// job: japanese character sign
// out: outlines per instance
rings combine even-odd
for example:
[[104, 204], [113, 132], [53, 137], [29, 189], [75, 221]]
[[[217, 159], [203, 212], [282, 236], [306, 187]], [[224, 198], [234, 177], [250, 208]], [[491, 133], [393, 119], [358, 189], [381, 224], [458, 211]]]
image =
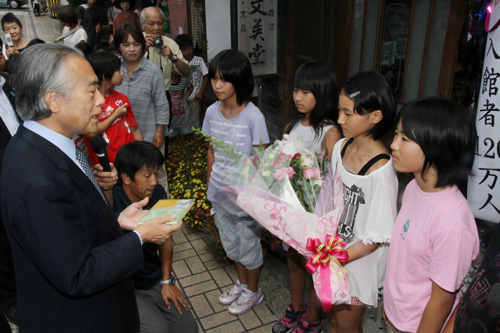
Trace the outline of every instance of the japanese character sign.
[[253, 74], [257, 76], [273, 74], [277, 73], [277, 4], [278, 0], [239, 0], [237, 9], [238, 13], [238, 49], [244, 53], [249, 59], [252, 66]]
[[[468, 198], [469, 204], [476, 218], [496, 223], [500, 222], [500, 181], [497, 181], [500, 175], [500, 95], [498, 89], [500, 82], [500, 59], [498, 55], [500, 51], [500, 29], [488, 31], [488, 36], [481, 81], [480, 94], [477, 105], [476, 125], [478, 134], [473, 169], [468, 188]], [[494, 26], [500, 18], [500, 6], [497, 1], [492, 1], [491, 5], [493, 8], [486, 26], [487, 30]]]

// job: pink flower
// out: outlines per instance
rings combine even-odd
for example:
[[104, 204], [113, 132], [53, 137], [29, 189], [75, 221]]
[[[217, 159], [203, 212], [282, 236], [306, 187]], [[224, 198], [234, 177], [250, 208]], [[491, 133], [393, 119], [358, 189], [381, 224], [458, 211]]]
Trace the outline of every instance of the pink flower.
[[283, 165], [283, 162], [281, 161], [274, 161], [272, 165], [274, 166], [272, 167], [277, 167]]
[[291, 178], [295, 173], [295, 171], [290, 167], [286, 168], [282, 168], [276, 171], [274, 175], [276, 180], [281, 180], [287, 178]]
[[282, 152], [280, 152], [278, 157], [281, 158], [282, 158], [286, 155]]
[[315, 168], [308, 168], [303, 171], [303, 174], [306, 179], [321, 179], [321, 173], [319, 169]]
[[260, 160], [258, 156], [256, 156], [256, 158], [255, 156], [253, 160], [252, 160], [254, 167], [257, 167], [259, 162], [260, 162]]
[[253, 176], [249, 176], [249, 179], [248, 177], [249, 182], [253, 181], [254, 177]]

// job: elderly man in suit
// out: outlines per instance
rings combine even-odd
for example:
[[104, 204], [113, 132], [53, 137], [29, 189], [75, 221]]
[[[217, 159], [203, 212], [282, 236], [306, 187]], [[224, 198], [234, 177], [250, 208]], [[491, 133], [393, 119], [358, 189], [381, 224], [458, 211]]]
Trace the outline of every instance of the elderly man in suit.
[[[147, 198], [130, 206], [116, 220], [85, 159], [72, 140], [76, 135], [92, 133], [97, 130], [98, 116], [104, 99], [97, 89], [97, 79], [91, 67], [78, 51], [58, 44], [39, 44], [21, 54], [16, 75], [16, 109], [24, 122], [10, 142], [5, 153], [2, 171], [1, 205], [6, 230], [12, 249], [17, 284], [20, 332], [139, 332], [139, 321], [131, 274], [143, 267], [142, 242], [163, 243], [179, 226], [164, 225], [173, 217], [162, 217], [137, 227], [137, 221], [146, 213], [139, 209], [147, 203]], [[135, 230], [124, 236], [120, 228]]]
[[[0, 311], [0, 332], [10, 332], [11, 330], [6, 317], [13, 323], [18, 325], [17, 306], [17, 298], [13, 264], [10, 246], [6, 234], [2, 219], [0, 209], [0, 308], [4, 311]], [[3, 73], [6, 63], [5, 56], [0, 51], [0, 111], [0, 149], [0, 163], [2, 162], [4, 153], [8, 143], [11, 138], [16, 132], [19, 125], [19, 119], [15, 111], [15, 102], [14, 93], [10, 87], [8, 74]], [[4, 43], [0, 38], [0, 49]]]

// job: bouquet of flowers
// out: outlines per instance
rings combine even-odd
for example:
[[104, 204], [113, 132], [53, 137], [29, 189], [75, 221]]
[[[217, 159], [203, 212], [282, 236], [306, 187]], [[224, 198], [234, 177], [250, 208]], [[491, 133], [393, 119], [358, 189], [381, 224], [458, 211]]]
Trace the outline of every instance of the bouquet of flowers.
[[240, 172], [236, 174], [228, 174], [228, 186], [222, 191], [226, 196], [226, 200], [217, 200], [227, 204], [227, 208], [232, 205], [238, 209], [242, 209], [268, 230], [308, 258], [306, 268], [312, 274], [315, 290], [321, 300], [326, 312], [333, 304], [342, 304], [350, 300], [350, 296], [347, 273], [342, 266], [348, 259], [347, 253], [344, 249], [345, 243], [336, 233], [338, 223], [343, 207], [333, 205], [334, 202], [342, 202], [342, 185], [339, 177], [328, 172], [330, 169], [328, 161], [320, 154], [312, 153], [302, 148], [299, 140], [292, 140], [286, 135], [282, 141], [278, 141], [267, 149], [259, 149], [254, 157], [244, 157], [238, 163]]
[[244, 167], [239, 180], [240, 184], [255, 186], [265, 189], [279, 196], [290, 197], [290, 188], [293, 189], [296, 199], [291, 196], [291, 202], [296, 201], [308, 212], [313, 212], [316, 205], [316, 201], [328, 169], [328, 161], [323, 154], [317, 153], [312, 153], [301, 147], [301, 143], [299, 139], [293, 140], [286, 134], [283, 141], [276, 141], [274, 145], [266, 149], [260, 148], [256, 150], [256, 156], [252, 158], [248, 158], [244, 159]]

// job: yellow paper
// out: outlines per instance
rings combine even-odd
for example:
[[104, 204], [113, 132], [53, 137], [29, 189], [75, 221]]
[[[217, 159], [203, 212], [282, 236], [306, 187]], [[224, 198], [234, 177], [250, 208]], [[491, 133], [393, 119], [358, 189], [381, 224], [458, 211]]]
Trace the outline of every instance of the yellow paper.
[[195, 200], [193, 199], [164, 199], [158, 201], [141, 219], [138, 223], [140, 225], [153, 218], [170, 215], [175, 215], [174, 221], [168, 222], [164, 224], [176, 224], [180, 222], [191, 208], [194, 204]]

